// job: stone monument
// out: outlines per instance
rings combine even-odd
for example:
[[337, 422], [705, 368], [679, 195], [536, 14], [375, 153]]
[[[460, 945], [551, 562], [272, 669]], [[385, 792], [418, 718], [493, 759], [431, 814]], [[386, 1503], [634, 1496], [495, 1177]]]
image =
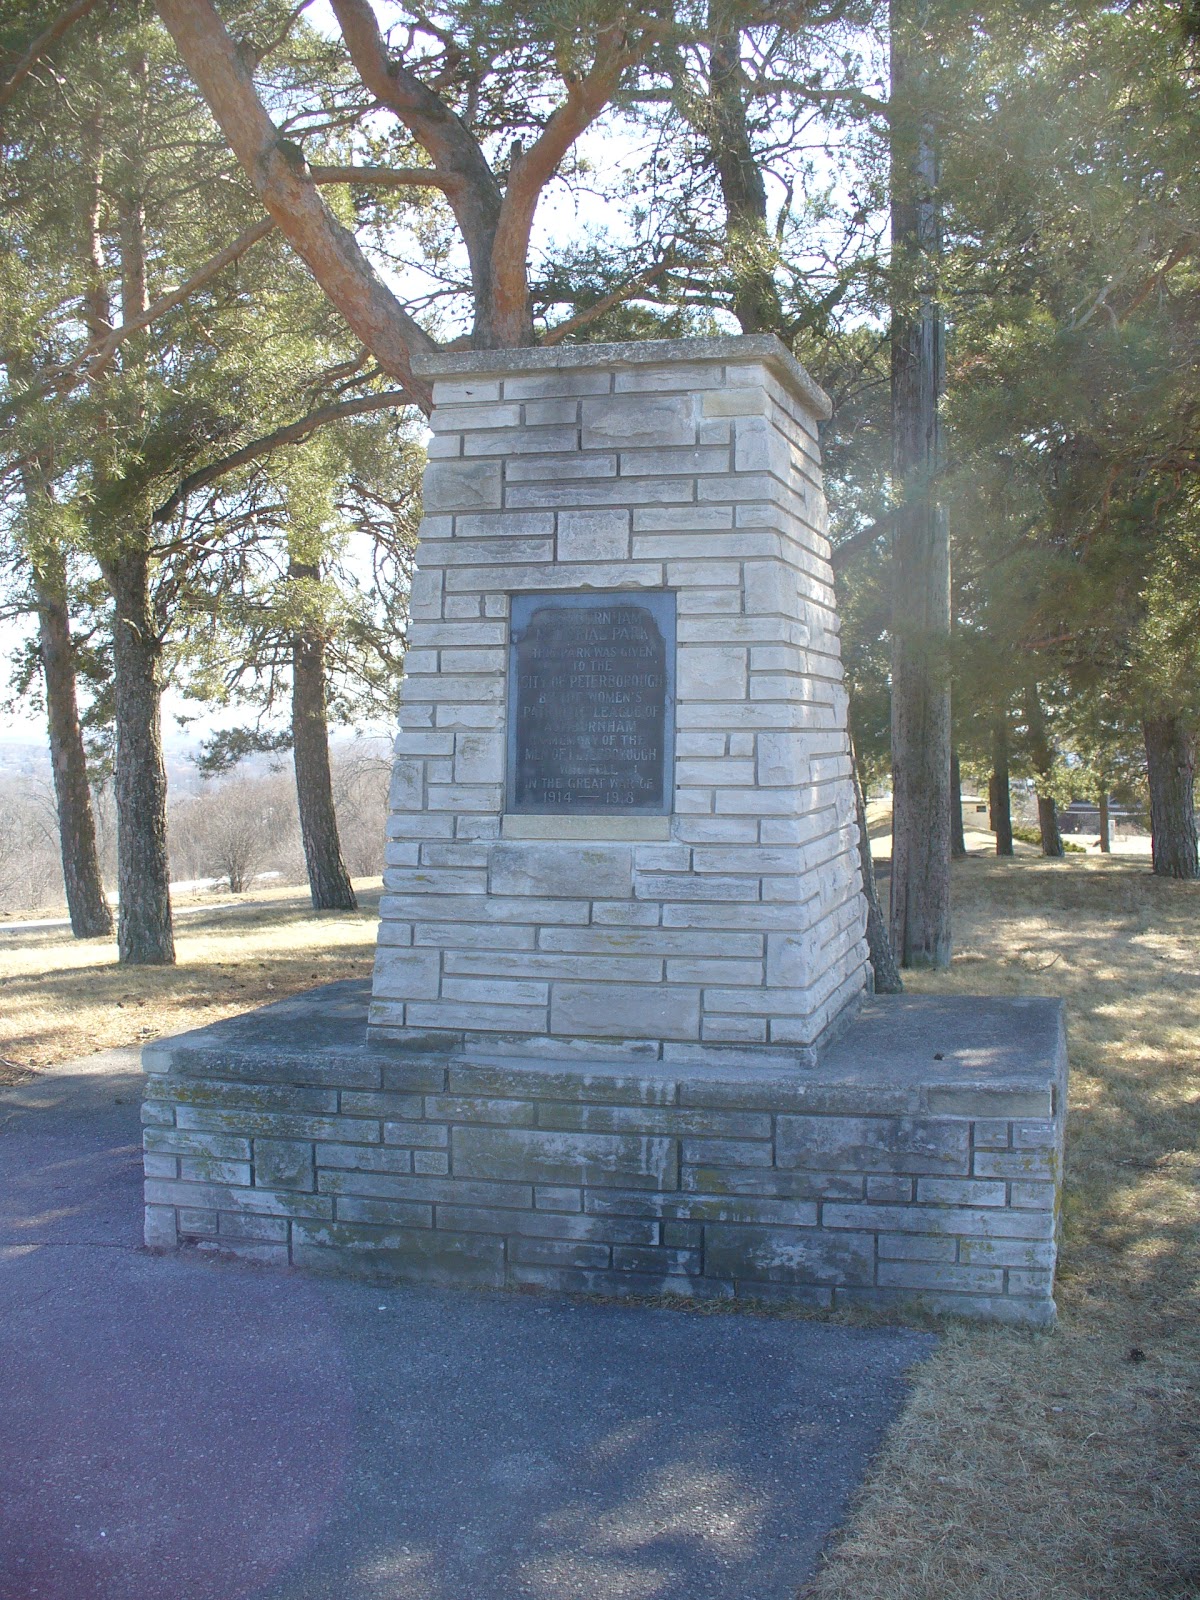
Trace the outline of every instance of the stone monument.
[[818, 1044], [859, 1006], [868, 982], [846, 712], [816, 438], [828, 401], [774, 338], [747, 337], [445, 356], [430, 364], [435, 405], [393, 796], [371, 1026], [376, 1037], [450, 1042], [526, 1055], [636, 1061], [712, 1059], [811, 1064]]
[[1050, 1321], [1065, 1103], [1065, 1044], [1057, 1002], [868, 998], [869, 979], [842, 677], [816, 433], [828, 401], [775, 339], [745, 337], [423, 356], [435, 398], [373, 989], [343, 984], [146, 1049], [146, 1239], [156, 1247], [190, 1243], [308, 1267], [458, 1283], [925, 1308], [1032, 1325]]

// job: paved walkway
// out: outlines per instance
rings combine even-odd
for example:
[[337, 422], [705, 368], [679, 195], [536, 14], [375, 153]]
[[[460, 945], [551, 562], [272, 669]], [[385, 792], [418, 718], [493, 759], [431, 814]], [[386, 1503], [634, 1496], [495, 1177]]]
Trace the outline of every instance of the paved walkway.
[[0, 1600], [707, 1600], [793, 1600], [903, 1398], [905, 1368], [930, 1350], [930, 1336], [897, 1330], [866, 1331], [748, 1314], [713, 1314], [491, 1292], [448, 1292], [320, 1280], [197, 1255], [153, 1256], [140, 1248], [139, 1075], [134, 1051], [116, 1051], [65, 1067], [0, 1097]]

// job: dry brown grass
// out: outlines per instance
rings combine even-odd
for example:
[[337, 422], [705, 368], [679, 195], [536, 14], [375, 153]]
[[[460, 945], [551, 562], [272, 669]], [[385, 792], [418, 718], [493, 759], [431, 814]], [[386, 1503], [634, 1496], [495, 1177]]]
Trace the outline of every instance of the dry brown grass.
[[955, 962], [949, 974], [914, 976], [908, 987], [925, 992], [1061, 995], [1068, 1004], [1071, 1070], [1064, 1234], [1058, 1291], [1060, 1325], [1048, 1335], [955, 1326], [914, 1381], [910, 1403], [891, 1434], [842, 1537], [806, 1596], [814, 1600], [1119, 1600], [1200, 1595], [1200, 1203], [1200, 885], [1158, 880], [1134, 863], [1070, 857], [1064, 862], [967, 860], [955, 870]]
[[114, 943], [107, 940], [74, 941], [63, 929], [0, 936], [0, 1081], [101, 1049], [145, 1043], [147, 1039], [199, 1026], [322, 983], [370, 974], [378, 912], [379, 880], [357, 882], [359, 913], [313, 912], [307, 892], [291, 888], [256, 893], [253, 903], [199, 912], [176, 920], [176, 967], [118, 967]]

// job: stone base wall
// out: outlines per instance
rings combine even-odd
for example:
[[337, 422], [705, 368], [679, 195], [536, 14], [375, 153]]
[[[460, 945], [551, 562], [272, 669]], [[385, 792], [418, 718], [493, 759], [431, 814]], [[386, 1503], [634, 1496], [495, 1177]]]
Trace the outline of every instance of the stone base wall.
[[1053, 1002], [874, 1000], [819, 1071], [677, 1069], [408, 1054], [363, 1043], [363, 997], [336, 1003], [319, 995], [146, 1048], [146, 1242], [156, 1247], [190, 1243], [308, 1269], [442, 1283], [789, 1301], [816, 1308], [913, 1308], [1028, 1325], [1051, 1322], [1066, 1081], [1061, 1009]]

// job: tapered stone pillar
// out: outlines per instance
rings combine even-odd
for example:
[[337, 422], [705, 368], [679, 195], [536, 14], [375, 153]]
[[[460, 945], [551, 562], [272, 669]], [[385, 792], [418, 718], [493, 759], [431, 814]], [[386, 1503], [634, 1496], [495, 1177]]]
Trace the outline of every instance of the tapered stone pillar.
[[385, 892], [370, 1019], [374, 1037], [532, 1057], [685, 1061], [812, 1062], [816, 1048], [857, 1006], [869, 983], [843, 681], [816, 436], [828, 400], [774, 338], [759, 336], [425, 356], [435, 401], [388, 838]]

